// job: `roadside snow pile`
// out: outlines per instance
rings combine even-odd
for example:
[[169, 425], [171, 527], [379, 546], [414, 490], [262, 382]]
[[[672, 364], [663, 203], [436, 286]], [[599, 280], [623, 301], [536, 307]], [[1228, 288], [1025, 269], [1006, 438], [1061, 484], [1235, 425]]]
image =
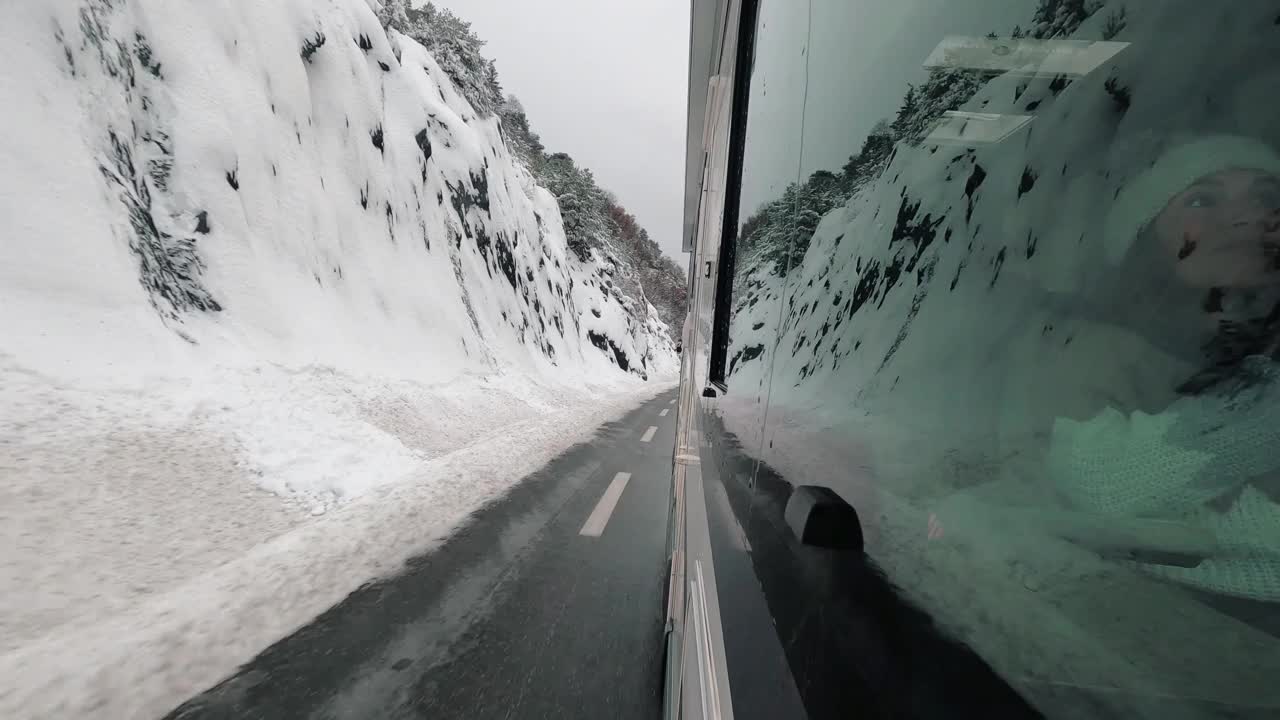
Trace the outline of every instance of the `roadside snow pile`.
[[[149, 454], [174, 446], [182, 450], [167, 457], [177, 474], [170, 478], [139, 478], [125, 486], [98, 483], [80, 491], [91, 509], [65, 508], [84, 527], [46, 536], [49, 544], [19, 558], [32, 566], [33, 587], [11, 585], [9, 562], [3, 564], [6, 591], [0, 605], [6, 621], [4, 649], [0, 653], [0, 716], [7, 718], [92, 717], [157, 717], [225, 677], [266, 647], [338, 602], [369, 579], [399, 571], [405, 561], [436, 546], [478, 508], [548, 462], [573, 443], [588, 441], [600, 426], [671, 386], [647, 383], [609, 394], [579, 392], [562, 386], [501, 388], [532, 396], [552, 409], [530, 419], [476, 436], [473, 443], [418, 465], [409, 477], [373, 489], [337, 512], [314, 518], [282, 513], [278, 500], [258, 493], [231, 469], [232, 456], [206, 438], [182, 431], [165, 443], [146, 436]], [[127, 446], [93, 462], [108, 472], [131, 464]], [[192, 473], [208, 470], [219, 485], [182, 486], [188, 462]], [[46, 624], [38, 636], [30, 627], [8, 627], [10, 617]], [[135, 527], [124, 534], [118, 522], [126, 516]], [[67, 536], [76, 536], [74, 549], [58, 544]], [[26, 640], [18, 647], [7, 635], [11, 630]], [[43, 615], [30, 604], [50, 601]], [[132, 501], [142, 502], [148, 513], [139, 514]], [[54, 472], [39, 482], [62, 481]], [[251, 535], [235, 532], [252, 522]], [[203, 443], [204, 450], [196, 456], [188, 450]], [[153, 490], [158, 498], [137, 497]], [[14, 526], [6, 520], [0, 533]]]
[[[624, 407], [669, 386], [678, 367], [670, 334], [651, 305], [612, 286], [607, 264], [569, 252], [558, 204], [509, 153], [498, 118], [478, 115], [419, 44], [383, 27], [364, 0], [210, 3], [193, 0], [79, 0], [57, 3], [19, 3], [0, 29], [8, 69], [0, 75], [0, 96], [13, 111], [0, 116], [0, 227], [0, 542], [0, 638], [0, 716], [35, 713], [14, 688], [41, 689], [77, 708], [87, 692], [147, 692], [133, 682], [93, 687], [95, 642], [128, 649], [129, 624], [173, 630], [193, 617], [178, 595], [183, 587], [218, 593], [205, 574], [243, 561], [276, 536], [271, 571], [286, 575], [287, 549], [315, 572], [293, 590], [308, 599], [293, 603], [275, 587], [280, 605], [260, 634], [246, 633], [222, 657], [222, 672], [364, 581], [425, 547], [472, 509]], [[370, 529], [338, 520], [360, 496], [412, 503], [378, 517], [412, 527], [379, 527], [378, 545], [355, 536], [333, 541], [379, 550], [358, 557], [329, 554], [318, 537]], [[207, 598], [232, 623], [265, 571], [240, 567], [233, 595]], [[41, 667], [38, 681], [14, 668]], [[212, 642], [229, 626], [207, 627]]]

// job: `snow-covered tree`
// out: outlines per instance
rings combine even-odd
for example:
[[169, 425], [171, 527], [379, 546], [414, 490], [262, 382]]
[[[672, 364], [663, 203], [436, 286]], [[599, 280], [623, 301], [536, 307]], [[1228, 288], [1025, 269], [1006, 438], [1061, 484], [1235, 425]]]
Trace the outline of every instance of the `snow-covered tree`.
[[738, 247], [741, 267], [749, 273], [757, 269], [765, 269], [774, 275], [784, 276], [803, 259], [821, 217], [848, 199], [850, 192], [843, 176], [823, 169], [810, 175], [803, 183], [791, 183], [782, 196], [764, 205], [742, 225]]
[[383, 0], [378, 10], [378, 18], [384, 29], [395, 29], [403, 32], [409, 25], [407, 0]]
[[960, 68], [933, 68], [924, 82], [917, 87], [910, 88], [891, 127], [897, 139], [915, 144], [929, 134], [945, 112], [957, 109], [974, 96], [987, 80], [982, 73]]
[[1100, 9], [1106, 3], [1101, 0], [1042, 0], [1034, 15], [1031, 36], [1038, 39], [1048, 39], [1070, 36], [1087, 19]]
[[893, 151], [896, 136], [887, 120], [881, 120], [872, 129], [865, 140], [859, 152], [851, 157], [842, 169], [842, 181], [847, 193], [852, 194], [853, 189], [878, 175], [885, 166]]
[[504, 101], [504, 92], [500, 82], [495, 62], [489, 59], [484, 79], [483, 85], [486, 98], [485, 102], [490, 106], [489, 113], [496, 113]]
[[606, 193], [610, 235], [606, 247], [628, 267], [627, 279], [638, 284], [642, 295], [657, 311], [659, 316], [673, 332], [673, 340], [681, 327], [687, 304], [686, 273], [672, 260], [664, 254], [659, 246], [631, 213], [625, 209], [611, 193]]
[[892, 130], [899, 136], [907, 134], [914, 117], [920, 110], [920, 103], [914, 86], [908, 86], [908, 90], [898, 111], [896, 119], [891, 125]]
[[509, 94], [503, 104], [498, 108], [497, 113], [501, 120], [506, 141], [513, 154], [536, 176], [540, 173], [540, 167], [545, 157], [545, 148], [539, 136], [531, 129], [525, 109], [517, 97]]
[[449, 11], [428, 3], [420, 8], [406, 8], [406, 25], [402, 28], [397, 28], [424, 46], [474, 109], [482, 115], [490, 115], [497, 111], [504, 99], [494, 63], [481, 54], [485, 43], [472, 30], [470, 24]]
[[641, 277], [645, 294], [649, 301], [658, 311], [659, 316], [669, 327], [674, 339], [680, 332], [687, 307], [688, 293], [686, 283], [686, 273], [675, 261], [664, 255], [659, 254], [653, 266], [641, 269]]
[[580, 258], [586, 258], [591, 248], [599, 248], [610, 231], [607, 212], [607, 198], [604, 192], [596, 183], [590, 170], [578, 167], [566, 153], [556, 153], [547, 157], [539, 180], [556, 198], [559, 203], [568, 245]]

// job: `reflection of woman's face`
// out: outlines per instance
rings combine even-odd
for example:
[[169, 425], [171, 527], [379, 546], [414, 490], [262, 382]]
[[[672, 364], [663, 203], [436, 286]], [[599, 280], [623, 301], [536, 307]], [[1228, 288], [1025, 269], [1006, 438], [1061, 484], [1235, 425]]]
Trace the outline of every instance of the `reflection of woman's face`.
[[1276, 263], [1280, 255], [1280, 179], [1268, 173], [1254, 170], [1227, 170], [1201, 178], [1174, 198], [1154, 221], [1154, 228], [1161, 247], [1177, 258], [1176, 275], [1189, 286], [1196, 288], [1243, 288], [1280, 283], [1280, 266]]

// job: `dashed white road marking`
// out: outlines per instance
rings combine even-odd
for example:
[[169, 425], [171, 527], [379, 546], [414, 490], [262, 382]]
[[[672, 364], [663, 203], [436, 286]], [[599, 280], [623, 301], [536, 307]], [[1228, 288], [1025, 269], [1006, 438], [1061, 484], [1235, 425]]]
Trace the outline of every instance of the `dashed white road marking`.
[[619, 472], [615, 476], [581, 529], [579, 534], [583, 536], [598, 537], [602, 534], [631, 476], [629, 472]]
[[664, 417], [668, 415], [669, 409], [664, 409], [660, 411], [659, 416]]
[[650, 426], [645, 432], [641, 438], [640, 442], [650, 442], [657, 430], [657, 426]]
[[669, 401], [668, 405], [673, 405], [677, 402], [675, 401], [677, 400], [673, 399]]

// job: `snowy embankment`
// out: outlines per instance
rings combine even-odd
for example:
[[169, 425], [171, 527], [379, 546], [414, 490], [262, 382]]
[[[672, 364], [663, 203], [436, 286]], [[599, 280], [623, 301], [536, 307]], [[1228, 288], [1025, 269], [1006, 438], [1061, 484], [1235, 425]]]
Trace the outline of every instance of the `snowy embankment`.
[[0, 74], [0, 100], [21, 111], [0, 115], [0, 228], [0, 588], [0, 717], [146, 717], [176, 705], [367, 581], [431, 547], [475, 509], [611, 417], [671, 385], [678, 367], [667, 330], [645, 299], [619, 296], [600, 257], [583, 263], [567, 251], [558, 206], [507, 151], [497, 119], [478, 117], [420, 45], [383, 29], [364, 0], [210, 3], [193, 0], [83, 0], [18, 4], [0, 29], [9, 69]]
[[[241, 479], [223, 472], [221, 489], [210, 489], [206, 482], [194, 483], [199, 502], [183, 501], [181, 490], [159, 488], [158, 480], [149, 485], [161, 494], [114, 513], [109, 503], [99, 504], [106, 517], [72, 508], [72, 517], [104, 532], [101, 542], [91, 547], [78, 540], [81, 557], [70, 558], [51, 546], [37, 559], [64, 572], [56, 577], [36, 579], [45, 588], [58, 587], [83, 611], [86, 605], [97, 611], [64, 616], [54, 628], [0, 655], [0, 714], [6, 717], [156, 717], [223, 678], [262, 649], [336, 603], [367, 580], [398, 571], [406, 560], [437, 545], [474, 511], [574, 443], [590, 439], [596, 428], [664, 388], [652, 383], [602, 396], [552, 394], [547, 388], [521, 387], [522, 395], [535, 394], [558, 408], [478, 437], [473, 444], [418, 465], [408, 477], [381, 486], [321, 519], [282, 511], [278, 499], [246, 489]], [[142, 520], [138, 538], [126, 543], [115, 533], [121, 521]], [[6, 597], [6, 603], [32, 599], [24, 593]], [[153, 584], [148, 589], [127, 584], [133, 581]], [[4, 607], [6, 620], [18, 608]]]

